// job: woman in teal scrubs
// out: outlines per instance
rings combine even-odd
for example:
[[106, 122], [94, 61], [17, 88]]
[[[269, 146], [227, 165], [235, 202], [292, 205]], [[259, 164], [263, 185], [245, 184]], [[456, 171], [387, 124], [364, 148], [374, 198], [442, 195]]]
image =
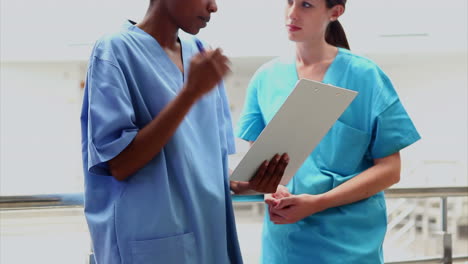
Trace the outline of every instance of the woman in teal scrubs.
[[[214, 0], [152, 0], [145, 18], [139, 23], [126, 21], [119, 32], [104, 37], [97, 42], [90, 58], [81, 118], [82, 130], [82, 148], [85, 179], [85, 213], [92, 240], [95, 259], [98, 264], [142, 263], [193, 264], [242, 263], [232, 209], [230, 191], [239, 192], [249, 188], [262, 192], [275, 191], [286, 165], [285, 159], [273, 160], [260, 166], [256, 183], [230, 183], [228, 176], [227, 155], [235, 152], [230, 114], [222, 79], [229, 72], [228, 61], [219, 49], [203, 51], [203, 45], [194, 38], [178, 38], [179, 28], [191, 34], [195, 34], [206, 25], [217, 6]], [[271, 181], [262, 180], [272, 175]]]
[[[249, 85], [244, 110], [239, 121], [237, 135], [242, 139], [253, 142], [272, 118], [300, 78], [310, 79], [360, 92], [355, 99], [307, 159], [287, 186], [280, 186], [274, 195], [266, 195], [267, 211], [263, 229], [262, 264], [302, 264], [306, 263], [323, 264], [337, 263], [358, 264], [370, 264], [383, 263], [382, 246], [386, 231], [386, 209], [383, 191], [400, 180], [400, 150], [417, 141], [420, 137], [404, 108], [389, 78], [374, 62], [351, 52], [343, 29], [337, 19], [344, 13], [346, 0], [288, 0], [286, 7], [286, 26], [290, 40], [296, 42], [296, 56], [289, 58], [277, 58], [265, 64], [256, 72]], [[321, 113], [309, 113], [313, 116]]]

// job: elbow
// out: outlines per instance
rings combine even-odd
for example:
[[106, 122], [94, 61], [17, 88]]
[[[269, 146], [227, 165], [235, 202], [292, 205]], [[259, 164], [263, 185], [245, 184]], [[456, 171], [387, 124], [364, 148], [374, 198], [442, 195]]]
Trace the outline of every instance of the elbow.
[[377, 165], [382, 169], [382, 173], [386, 179], [386, 181], [389, 187], [400, 182], [401, 166], [400, 154], [398, 152], [391, 155], [377, 160]]
[[398, 162], [393, 166], [392, 173], [393, 184], [396, 184], [400, 182], [401, 178], [401, 163], [399, 159], [398, 158]]
[[387, 164], [390, 165], [386, 168], [388, 168], [388, 177], [391, 185], [393, 185], [399, 183], [401, 179], [401, 166], [394, 164]]
[[392, 181], [392, 185], [399, 183], [401, 179], [400, 172], [401, 171], [397, 171], [393, 173], [392, 174], [392, 178], [391, 176]]

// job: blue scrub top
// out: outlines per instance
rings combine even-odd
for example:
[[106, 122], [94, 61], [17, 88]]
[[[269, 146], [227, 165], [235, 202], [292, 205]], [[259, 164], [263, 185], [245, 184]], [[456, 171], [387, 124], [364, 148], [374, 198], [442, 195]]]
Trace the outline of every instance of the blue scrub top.
[[[386, 157], [417, 141], [420, 137], [399, 99], [388, 77], [374, 62], [340, 48], [337, 55], [325, 74], [323, 82], [359, 92], [356, 98], [338, 120], [307, 159], [287, 186], [292, 194], [322, 194], [334, 188], [370, 167], [374, 164], [373, 159]], [[383, 262], [382, 245], [387, 227], [386, 210], [383, 191], [371, 197], [355, 203], [326, 210], [308, 217], [294, 224], [276, 225], [271, 222], [267, 212], [265, 218], [263, 232], [262, 263], [268, 264], [307, 263], [321, 264], [338, 263], [374, 264]], [[249, 85], [243, 112], [238, 123], [237, 137], [254, 142], [265, 126], [270, 121], [291, 92], [298, 80], [295, 58], [277, 58], [261, 67], [255, 74]], [[312, 117], [321, 113], [311, 113]]]
[[229, 188], [227, 155], [235, 152], [230, 113], [223, 83], [203, 97], [193, 106], [173, 136], [158, 155], [128, 179], [121, 182], [114, 179], [109, 172], [107, 162], [126, 148], [140, 130], [153, 120], [167, 104], [177, 96], [186, 81], [191, 57], [198, 52], [194, 39], [181, 39], [184, 74], [177, 68], [154, 38], [128, 21], [120, 32], [104, 37], [96, 43], [89, 64], [81, 118], [82, 130], [82, 147], [85, 181], [85, 213], [92, 238], [95, 256], [97, 263], [178, 263], [242, 263], [237, 237]]

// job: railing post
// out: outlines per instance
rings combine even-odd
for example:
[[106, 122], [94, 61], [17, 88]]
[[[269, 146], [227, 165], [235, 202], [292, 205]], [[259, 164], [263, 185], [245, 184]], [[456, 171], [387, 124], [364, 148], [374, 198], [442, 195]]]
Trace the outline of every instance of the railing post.
[[94, 254], [91, 252], [89, 255], [88, 263], [91, 264], [95, 264]]
[[443, 263], [446, 264], [452, 264], [452, 237], [450, 233], [448, 233], [448, 212], [447, 197], [441, 197], [441, 204], [442, 220], [442, 224], [443, 246]]

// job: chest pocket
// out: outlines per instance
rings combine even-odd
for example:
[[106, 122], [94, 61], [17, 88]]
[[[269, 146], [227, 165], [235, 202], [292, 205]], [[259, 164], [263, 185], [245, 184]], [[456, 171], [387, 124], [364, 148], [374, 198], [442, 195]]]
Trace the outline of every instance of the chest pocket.
[[320, 143], [314, 153], [318, 168], [333, 172], [345, 176], [356, 173], [356, 170], [362, 162], [366, 155], [371, 137], [368, 133], [350, 126], [339, 120], [337, 121]]

